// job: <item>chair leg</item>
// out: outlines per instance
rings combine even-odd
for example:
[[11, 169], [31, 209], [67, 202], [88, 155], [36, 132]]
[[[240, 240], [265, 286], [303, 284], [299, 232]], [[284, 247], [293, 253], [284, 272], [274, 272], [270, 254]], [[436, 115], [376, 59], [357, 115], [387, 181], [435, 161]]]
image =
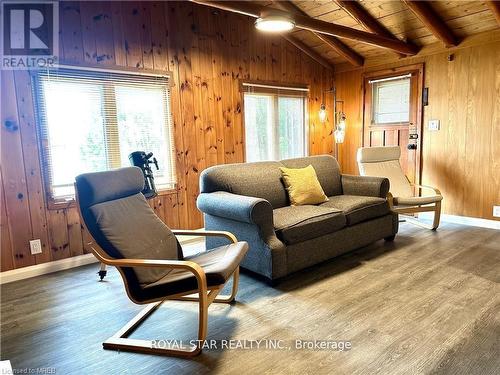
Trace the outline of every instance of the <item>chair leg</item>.
[[428, 209], [419, 211], [420, 212], [434, 212], [433, 222], [432, 225], [425, 224], [425, 223], [420, 221], [412, 216], [408, 216], [413, 214], [414, 216], [415, 212], [406, 213], [402, 210], [397, 212], [401, 215], [404, 215], [406, 218], [406, 222], [422, 227], [426, 229], [436, 230], [439, 225], [440, 221], [441, 207], [441, 202], [437, 202], [432, 206], [428, 206]]
[[233, 281], [231, 295], [218, 297], [218, 293], [222, 289], [223, 285], [212, 290], [208, 293], [199, 292], [196, 297], [192, 296], [181, 296], [168, 299], [198, 302], [199, 306], [199, 323], [197, 344], [195, 345], [172, 348], [154, 347], [153, 341], [133, 339], [127, 337], [158, 308], [165, 300], [148, 305], [128, 323], [114, 335], [103, 343], [104, 349], [119, 350], [138, 352], [153, 354], [186, 357], [191, 357], [199, 354], [204, 341], [207, 335], [208, 321], [208, 307], [212, 302], [229, 303], [233, 301], [237, 293], [239, 281], [239, 267], [232, 274]]
[[228, 296], [217, 296], [214, 300], [214, 302], [223, 303], [230, 303], [234, 301], [238, 290], [239, 278], [239, 266], [234, 272], [232, 276], [233, 279], [232, 284], [232, 290], [230, 295]]
[[197, 344], [188, 346], [176, 345], [175, 348], [165, 347], [162, 345], [155, 345], [153, 341], [149, 340], [131, 339], [127, 337], [154, 312], [165, 300], [147, 305], [144, 309], [139, 312], [136, 316], [114, 335], [103, 343], [103, 349], [130, 351], [143, 353], [183, 357], [192, 357], [197, 355], [201, 352], [201, 348], [207, 335], [208, 309], [209, 305], [208, 301], [208, 297], [206, 293], [200, 293], [199, 304], [199, 324]]
[[202, 343], [206, 338], [207, 334], [208, 312], [209, 303], [208, 298], [208, 294], [200, 292], [199, 295], [199, 322], [198, 337], [197, 354], [201, 351], [201, 347]]
[[441, 209], [441, 202], [437, 202], [435, 205], [434, 220], [433, 218], [432, 230], [436, 230], [438, 227], [440, 223]]

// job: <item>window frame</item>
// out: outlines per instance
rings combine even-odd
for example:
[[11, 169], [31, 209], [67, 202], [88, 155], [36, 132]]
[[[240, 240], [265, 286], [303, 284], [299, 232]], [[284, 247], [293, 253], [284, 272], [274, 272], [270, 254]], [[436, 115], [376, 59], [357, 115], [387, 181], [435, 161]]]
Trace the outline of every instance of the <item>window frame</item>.
[[[304, 130], [304, 145], [303, 143], [305, 157], [310, 155], [309, 134], [310, 130], [309, 123], [309, 109], [310, 89], [309, 85], [301, 83], [284, 83], [272, 81], [240, 80], [240, 89], [242, 108], [242, 133], [244, 145], [243, 152], [244, 162], [247, 163], [246, 136], [245, 105], [245, 94], [260, 96], [269, 96], [273, 97], [273, 118], [274, 124], [279, 123], [279, 98], [302, 98], [304, 102], [304, 112], [303, 116]], [[274, 126], [271, 132], [273, 140], [279, 139], [279, 127]], [[245, 85], [251, 86], [255, 86], [255, 91], [250, 92], [245, 90]], [[295, 94], [297, 95], [289, 94], [294, 90], [307, 93], [304, 95]], [[276, 87], [282, 87], [284, 92], [282, 95]], [[278, 153], [277, 158], [272, 160], [280, 160]], [[279, 147], [274, 150], [279, 152]]]
[[[52, 210], [58, 210], [72, 207], [76, 207], [76, 197], [67, 198], [63, 197], [53, 197], [52, 192], [51, 179], [49, 175], [50, 155], [48, 140], [43, 134], [40, 106], [44, 105], [43, 99], [36, 94], [40, 91], [41, 81], [38, 70], [30, 70], [30, 77], [32, 88], [37, 141], [39, 161], [40, 166], [43, 192], [47, 209]], [[126, 67], [121, 67], [118, 69], [106, 68], [90, 65], [80, 65], [76, 66], [59, 64], [56, 68], [49, 68], [46, 70], [57, 70], [58, 68], [69, 69], [79, 71], [85, 71], [108, 72], [114, 74], [121, 74], [168, 78], [169, 87], [169, 103], [171, 120], [173, 123], [173, 108], [172, 97], [174, 84], [173, 79], [173, 73], [170, 71], [163, 71], [151, 69], [143, 69], [139, 71]], [[178, 177], [176, 174], [174, 186], [170, 188], [162, 188], [158, 189], [158, 195], [161, 196], [176, 193], [178, 189]], [[172, 156], [173, 168], [174, 173], [177, 173], [175, 151], [175, 141], [174, 126], [172, 126], [171, 142], [173, 143], [174, 153]], [[106, 129], [118, 127], [117, 119], [111, 124], [105, 124]], [[116, 160], [111, 160], [110, 169], [117, 168], [116, 164]], [[112, 110], [116, 112], [116, 99], [115, 97]], [[105, 134], [113, 134], [113, 131], [106, 130]], [[107, 136], [104, 141], [111, 144]], [[108, 89], [112, 85], [107, 85], [104, 89]]]

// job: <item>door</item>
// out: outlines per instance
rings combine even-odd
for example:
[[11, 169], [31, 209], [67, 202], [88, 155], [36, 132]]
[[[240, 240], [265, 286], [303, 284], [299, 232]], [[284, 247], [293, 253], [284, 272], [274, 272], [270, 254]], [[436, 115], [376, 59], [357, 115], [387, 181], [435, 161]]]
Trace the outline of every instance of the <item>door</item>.
[[364, 147], [385, 146], [400, 146], [401, 150], [400, 162], [403, 170], [411, 183], [420, 183], [420, 175], [421, 132], [422, 114], [423, 64], [409, 66], [370, 73], [366, 73], [364, 77], [364, 108], [363, 143]]

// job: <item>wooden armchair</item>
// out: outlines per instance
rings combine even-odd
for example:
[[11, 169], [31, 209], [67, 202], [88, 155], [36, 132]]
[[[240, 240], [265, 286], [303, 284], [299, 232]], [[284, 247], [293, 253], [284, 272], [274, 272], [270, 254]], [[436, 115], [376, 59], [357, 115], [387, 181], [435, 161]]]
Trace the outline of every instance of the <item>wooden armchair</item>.
[[[208, 306], [213, 302], [229, 303], [233, 301], [238, 290], [239, 266], [248, 249], [247, 242], [238, 242], [232, 233], [220, 231], [210, 231], [170, 230], [155, 214], [141, 193], [144, 181], [141, 170], [137, 166], [109, 171], [79, 175], [75, 184], [78, 203], [83, 220], [93, 238], [99, 246], [92, 247], [93, 254], [104, 264], [117, 267], [123, 280], [128, 297], [136, 304], [148, 304], [143, 310], [120, 330], [102, 344], [105, 349], [124, 350], [166, 355], [191, 356], [199, 354], [207, 333]], [[169, 299], [199, 302], [199, 324], [197, 345], [178, 348], [155, 347], [152, 341], [127, 338], [140, 324], [164, 302]], [[175, 235], [208, 236], [223, 236], [231, 243], [190, 257], [183, 257], [182, 249]], [[230, 296], [217, 296], [232, 276], [233, 280], [232, 291]]]
[[[361, 175], [387, 177], [390, 182], [390, 190], [388, 196], [388, 200], [392, 210], [403, 215], [412, 215], [422, 212], [434, 212], [434, 217], [432, 226], [413, 220], [409, 217], [408, 221], [426, 228], [434, 230], [438, 228], [440, 221], [442, 195], [440, 191], [436, 188], [424, 185], [410, 184], [401, 167], [399, 160], [401, 151], [399, 146], [390, 146], [386, 147], [367, 147], [358, 149], [357, 156], [358, 167]], [[430, 195], [415, 195], [415, 190], [419, 191], [423, 189], [434, 192]]]

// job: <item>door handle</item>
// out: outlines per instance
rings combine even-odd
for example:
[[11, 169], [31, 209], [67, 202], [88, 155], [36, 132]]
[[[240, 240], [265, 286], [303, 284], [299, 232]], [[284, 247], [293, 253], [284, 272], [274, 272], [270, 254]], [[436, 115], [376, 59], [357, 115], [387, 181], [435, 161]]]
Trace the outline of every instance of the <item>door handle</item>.
[[416, 150], [417, 148], [417, 144], [411, 143], [413, 144], [408, 144], [407, 148], [409, 149], [407, 150]]

